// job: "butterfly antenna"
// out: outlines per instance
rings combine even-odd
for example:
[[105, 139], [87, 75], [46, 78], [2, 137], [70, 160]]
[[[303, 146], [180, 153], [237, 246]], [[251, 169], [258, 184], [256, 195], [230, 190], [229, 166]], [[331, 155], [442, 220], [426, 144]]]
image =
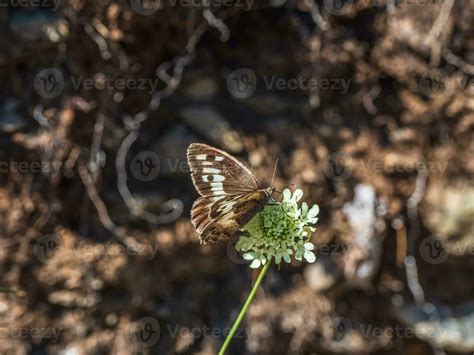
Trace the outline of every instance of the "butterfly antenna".
[[278, 163], [278, 158], [277, 158], [275, 163], [272, 177], [271, 184], [270, 186], [273, 186], [273, 184], [275, 176]]

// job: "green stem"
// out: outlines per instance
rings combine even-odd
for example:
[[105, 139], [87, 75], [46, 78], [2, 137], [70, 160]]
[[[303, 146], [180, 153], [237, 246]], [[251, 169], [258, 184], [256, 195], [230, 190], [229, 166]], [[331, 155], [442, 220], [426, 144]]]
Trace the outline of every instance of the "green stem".
[[224, 342], [218, 354], [219, 355], [224, 355], [237, 330], [249, 307], [256, 293], [258, 288], [262, 281], [270, 265], [270, 261], [267, 262], [262, 269], [252, 289], [247, 298], [245, 303], [240, 312]]

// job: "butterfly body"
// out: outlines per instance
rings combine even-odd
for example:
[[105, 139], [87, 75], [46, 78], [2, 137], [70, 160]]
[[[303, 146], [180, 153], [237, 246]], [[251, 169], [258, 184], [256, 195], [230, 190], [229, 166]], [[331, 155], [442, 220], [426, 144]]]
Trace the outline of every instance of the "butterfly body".
[[246, 166], [226, 152], [204, 144], [193, 143], [189, 147], [187, 153], [188, 162], [190, 166], [193, 183], [200, 196], [194, 203], [191, 212], [192, 222], [200, 236], [201, 243], [211, 242], [231, 238], [240, 232], [239, 231], [256, 213], [260, 212], [267, 203], [274, 191], [274, 187], [262, 188], [257, 178]]

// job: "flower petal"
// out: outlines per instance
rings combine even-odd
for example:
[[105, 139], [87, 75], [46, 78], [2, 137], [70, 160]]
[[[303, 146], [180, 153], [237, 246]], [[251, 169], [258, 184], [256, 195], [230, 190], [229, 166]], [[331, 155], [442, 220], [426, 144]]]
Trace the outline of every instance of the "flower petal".
[[314, 248], [315, 248], [313, 244], [309, 242], [305, 243], [304, 246], [305, 250], [314, 250]]
[[301, 210], [303, 218], [304, 217], [306, 217], [308, 212], [308, 206], [306, 202], [303, 202], [301, 206]]
[[290, 202], [291, 198], [291, 191], [288, 189], [284, 189], [282, 196], [283, 194], [283, 202]]
[[314, 263], [316, 259], [315, 254], [311, 251], [305, 251], [304, 256], [305, 260], [309, 263]]
[[319, 206], [316, 204], [311, 207], [311, 208], [308, 212], [307, 216], [309, 217], [307, 218], [312, 218], [316, 217], [319, 213]]
[[301, 261], [303, 256], [304, 250], [298, 249], [295, 254], [295, 259]]
[[254, 252], [248, 252], [250, 253], [245, 253], [243, 254], [243, 258], [246, 260], [254, 260], [256, 257], [256, 253]]
[[303, 195], [303, 191], [300, 189], [296, 189], [292, 196], [291, 201], [296, 203], [297, 202], [301, 199]]
[[261, 264], [260, 260], [258, 259], [254, 259], [250, 265], [250, 268], [259, 268]]

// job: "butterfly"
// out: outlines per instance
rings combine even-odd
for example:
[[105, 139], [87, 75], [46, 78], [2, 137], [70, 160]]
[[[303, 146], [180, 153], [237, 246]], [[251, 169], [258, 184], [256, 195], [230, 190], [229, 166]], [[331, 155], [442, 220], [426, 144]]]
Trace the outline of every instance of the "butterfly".
[[224, 151], [204, 144], [194, 143], [188, 147], [187, 154], [188, 163], [190, 167], [192, 180], [195, 187], [200, 196], [193, 204], [191, 212], [191, 220], [199, 235], [202, 244], [231, 238], [237, 235], [242, 227], [257, 213], [261, 211], [267, 203], [276, 189], [272, 186], [263, 189], [256, 177], [243, 163]]

